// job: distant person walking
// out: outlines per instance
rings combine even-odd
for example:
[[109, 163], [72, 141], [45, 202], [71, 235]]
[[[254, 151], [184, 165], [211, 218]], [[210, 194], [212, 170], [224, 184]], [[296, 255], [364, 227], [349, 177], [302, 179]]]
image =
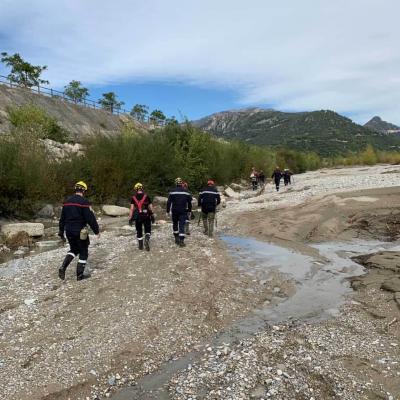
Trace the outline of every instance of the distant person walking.
[[204, 229], [204, 234], [210, 236], [208, 237], [213, 237], [215, 219], [216, 207], [220, 204], [221, 200], [219, 192], [215, 186], [215, 182], [211, 179], [209, 179], [206, 186], [199, 194], [198, 203], [198, 207], [201, 207], [202, 218]]
[[279, 167], [277, 165], [271, 177], [274, 181], [276, 187], [276, 191], [279, 191], [280, 182], [282, 177], [282, 173]]
[[170, 191], [168, 198], [166, 211], [168, 215], [172, 214], [173, 232], [175, 239], [175, 243], [181, 247], [185, 246], [184, 240], [185, 238], [185, 225], [188, 213], [192, 211], [192, 197], [188, 190], [183, 187], [183, 182], [181, 178], [176, 178], [175, 183], [176, 186]]
[[85, 269], [88, 257], [88, 248], [90, 243], [87, 225], [90, 227], [97, 237], [100, 237], [99, 227], [95, 216], [91, 208], [89, 201], [84, 197], [88, 188], [86, 182], [80, 181], [75, 184], [74, 191], [75, 193], [64, 202], [59, 223], [59, 237], [65, 242], [64, 231], [67, 238], [70, 248], [61, 266], [58, 271], [59, 278], [64, 280], [67, 268], [74, 258], [79, 255], [76, 272], [78, 281], [90, 277], [90, 275], [85, 273]]
[[291, 184], [291, 177], [293, 174], [289, 169], [285, 168], [283, 172], [283, 175], [284, 185], [287, 186], [290, 184]]
[[262, 189], [265, 185], [265, 175], [263, 171], [261, 170], [258, 175], [258, 180], [261, 187]]
[[258, 184], [258, 175], [257, 170], [253, 166], [250, 176], [250, 180], [252, 185], [252, 189], [253, 191], [257, 190]]
[[[131, 200], [131, 203], [129, 217], [129, 225], [133, 225], [134, 222], [136, 230], [139, 250], [143, 250], [150, 251], [151, 224], [155, 222], [152, 206], [152, 202], [149, 196], [144, 192], [143, 185], [140, 183], [136, 183], [134, 187], [135, 193]], [[144, 231], [144, 237], [143, 234], [143, 229]]]

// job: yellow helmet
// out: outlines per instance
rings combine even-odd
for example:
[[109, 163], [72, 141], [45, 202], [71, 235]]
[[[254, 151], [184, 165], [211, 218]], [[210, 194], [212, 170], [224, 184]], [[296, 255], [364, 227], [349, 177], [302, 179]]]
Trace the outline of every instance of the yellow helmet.
[[82, 190], [87, 191], [88, 187], [86, 183], [82, 181], [80, 181], [75, 184], [75, 190]]
[[183, 181], [182, 178], [179, 177], [175, 179], [175, 184], [178, 185], [182, 185]]
[[134, 185], [134, 189], [135, 191], [143, 189], [143, 185], [141, 183], [137, 183]]

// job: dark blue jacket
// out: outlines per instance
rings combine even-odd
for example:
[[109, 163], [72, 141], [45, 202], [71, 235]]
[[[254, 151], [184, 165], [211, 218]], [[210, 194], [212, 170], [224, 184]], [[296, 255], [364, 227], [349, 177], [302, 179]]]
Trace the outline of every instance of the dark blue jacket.
[[187, 190], [180, 186], [171, 189], [168, 197], [167, 206], [167, 213], [171, 212], [174, 213], [179, 213], [190, 212], [192, 209], [192, 196]]
[[62, 210], [61, 217], [59, 223], [59, 233], [64, 235], [64, 231], [74, 233], [78, 233], [88, 224], [95, 234], [99, 234], [99, 227], [94, 214], [91, 209], [89, 201], [83, 197], [75, 194], [70, 197], [64, 202]]
[[215, 187], [216, 186], [207, 186], [199, 193], [198, 204], [201, 208], [203, 212], [215, 212], [216, 206], [220, 204], [221, 200], [220, 195]]
[[271, 177], [273, 179], [277, 182], [279, 182], [281, 180], [282, 176], [282, 172], [279, 170], [274, 170], [274, 171]]

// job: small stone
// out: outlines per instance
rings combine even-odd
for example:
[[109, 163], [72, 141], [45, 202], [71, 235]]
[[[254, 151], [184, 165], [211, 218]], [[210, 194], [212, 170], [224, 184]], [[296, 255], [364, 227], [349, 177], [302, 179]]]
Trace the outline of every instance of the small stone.
[[36, 301], [36, 299], [25, 299], [24, 302], [25, 305], [29, 306], [35, 303]]
[[116, 382], [116, 378], [117, 377], [113, 376], [108, 379], [108, 383], [110, 386], [114, 386]]

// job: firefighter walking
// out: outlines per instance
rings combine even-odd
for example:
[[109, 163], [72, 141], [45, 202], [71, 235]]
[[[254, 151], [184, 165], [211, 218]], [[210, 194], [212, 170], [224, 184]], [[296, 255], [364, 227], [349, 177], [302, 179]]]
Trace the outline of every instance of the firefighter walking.
[[172, 214], [173, 232], [175, 239], [175, 243], [181, 247], [185, 247], [185, 226], [187, 218], [188, 213], [192, 212], [192, 197], [188, 190], [183, 187], [183, 180], [180, 178], [176, 178], [175, 182], [175, 186], [170, 192], [168, 198], [166, 211], [168, 215]]
[[199, 194], [198, 203], [198, 207], [201, 207], [201, 213], [204, 229], [204, 234], [208, 235], [209, 237], [213, 237], [215, 219], [216, 207], [220, 204], [221, 200], [220, 195], [218, 191], [215, 186], [215, 182], [213, 180], [209, 179], [206, 186]]
[[64, 280], [67, 268], [74, 258], [79, 255], [76, 272], [77, 280], [81, 280], [89, 277], [91, 275], [85, 274], [85, 269], [88, 257], [89, 239], [88, 224], [97, 237], [100, 236], [98, 223], [88, 200], [84, 197], [88, 188], [86, 182], [80, 181], [75, 184], [74, 191], [75, 193], [64, 202], [59, 223], [59, 237], [65, 242], [65, 234], [69, 244], [70, 249], [58, 271], [59, 278]]
[[142, 183], [136, 183], [134, 187], [135, 193], [131, 200], [130, 212], [129, 217], [129, 225], [133, 225], [134, 222], [136, 230], [139, 250], [143, 250], [150, 251], [151, 224], [155, 222], [152, 206], [152, 202], [149, 196], [144, 192]]

